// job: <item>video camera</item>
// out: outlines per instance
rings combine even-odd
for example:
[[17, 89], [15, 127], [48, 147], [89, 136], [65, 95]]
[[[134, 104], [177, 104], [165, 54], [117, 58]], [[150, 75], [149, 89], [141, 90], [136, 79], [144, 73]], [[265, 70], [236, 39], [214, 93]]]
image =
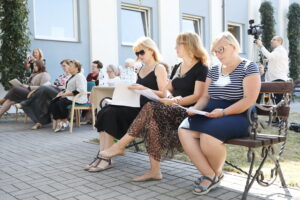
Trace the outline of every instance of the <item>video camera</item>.
[[254, 24], [254, 20], [252, 18], [250, 21], [249, 19], [250, 28], [248, 30], [248, 35], [253, 35], [255, 39], [258, 39], [259, 37], [262, 33], [263, 29], [263, 25], [259, 24], [255, 25], [252, 24]]

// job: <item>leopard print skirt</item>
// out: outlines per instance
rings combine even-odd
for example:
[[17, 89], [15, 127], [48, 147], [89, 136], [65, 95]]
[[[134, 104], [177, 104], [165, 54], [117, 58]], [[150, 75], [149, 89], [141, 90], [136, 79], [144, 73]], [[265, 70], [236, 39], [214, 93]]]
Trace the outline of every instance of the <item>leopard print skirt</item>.
[[181, 108], [174, 106], [168, 106], [161, 103], [155, 102], [150, 102], [143, 106], [143, 107], [134, 121], [131, 125], [127, 132], [130, 135], [134, 137], [140, 137], [144, 138], [144, 143], [146, 147], [148, 154], [156, 160], [160, 161], [162, 157], [167, 158], [173, 158], [174, 153], [183, 151], [178, 137], [178, 128], [182, 121], [188, 116], [185, 110]]

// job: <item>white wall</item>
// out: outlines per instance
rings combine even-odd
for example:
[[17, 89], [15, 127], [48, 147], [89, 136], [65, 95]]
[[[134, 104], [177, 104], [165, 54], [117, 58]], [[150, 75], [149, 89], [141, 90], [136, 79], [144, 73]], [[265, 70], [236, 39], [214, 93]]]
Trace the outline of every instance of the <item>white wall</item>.
[[111, 63], [118, 63], [118, 35], [119, 33], [117, 23], [118, 25], [117, 12], [117, 0], [90, 0], [89, 3], [90, 40], [91, 61], [96, 60], [100, 60], [103, 64], [105, 66]]
[[289, 7], [289, 2], [288, 0], [282, 1], [283, 0], [278, 0], [278, 8], [274, 8], [277, 9], [278, 9], [278, 15], [276, 20], [276, 24], [277, 28], [276, 31], [277, 29], [276, 35], [283, 37], [284, 42], [283, 46], [284, 46], [288, 49], [287, 29], [288, 19], [287, 20], [287, 15]]
[[177, 61], [177, 57], [175, 49], [176, 39], [176, 38], [180, 31], [180, 19], [179, 0], [162, 0], [157, 2], [160, 4], [158, 5], [159, 9], [159, 44], [161, 52], [164, 58], [164, 62], [168, 63], [170, 65], [174, 65]]
[[[222, 0], [210, 0], [209, 4], [210, 14], [210, 29], [211, 37], [210, 35], [211, 40], [210, 44], [219, 33], [223, 32], [223, 19]], [[218, 62], [218, 61], [215, 57], [211, 57], [211, 63], [214, 64]], [[206, 49], [209, 51], [210, 51], [210, 49]]]

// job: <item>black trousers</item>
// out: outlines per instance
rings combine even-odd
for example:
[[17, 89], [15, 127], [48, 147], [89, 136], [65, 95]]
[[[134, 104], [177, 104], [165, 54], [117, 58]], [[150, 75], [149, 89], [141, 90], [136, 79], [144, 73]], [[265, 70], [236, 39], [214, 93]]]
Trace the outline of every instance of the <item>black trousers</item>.
[[50, 103], [49, 110], [52, 115], [54, 120], [62, 119], [66, 119], [68, 117], [69, 111], [67, 108], [67, 106], [72, 104], [72, 101], [71, 101], [66, 98], [58, 98], [56, 99]]
[[[274, 94], [274, 100], [277, 105], [282, 99], [283, 97], [283, 94]], [[276, 79], [276, 80], [271, 81], [273, 82], [286, 82], [284, 80], [280, 79]]]

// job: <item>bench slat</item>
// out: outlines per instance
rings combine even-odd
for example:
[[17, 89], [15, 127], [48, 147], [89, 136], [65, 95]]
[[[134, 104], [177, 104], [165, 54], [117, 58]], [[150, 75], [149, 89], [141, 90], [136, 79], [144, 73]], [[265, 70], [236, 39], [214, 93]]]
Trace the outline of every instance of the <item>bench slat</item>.
[[280, 143], [286, 140], [286, 137], [284, 136], [274, 135], [262, 134], [258, 134], [255, 140], [249, 137], [231, 139], [225, 142], [227, 144], [238, 145], [247, 147], [254, 148], [271, 145], [274, 144]]

